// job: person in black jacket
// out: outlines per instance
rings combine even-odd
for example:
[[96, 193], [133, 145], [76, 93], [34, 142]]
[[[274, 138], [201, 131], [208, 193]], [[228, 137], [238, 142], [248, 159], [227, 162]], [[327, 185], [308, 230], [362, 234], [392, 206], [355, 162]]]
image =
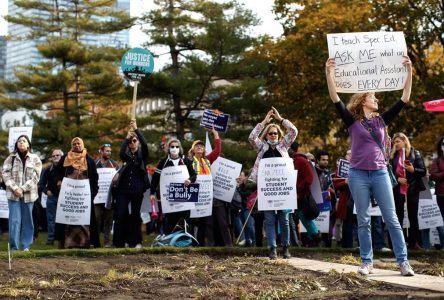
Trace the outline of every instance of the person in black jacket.
[[121, 145], [120, 158], [123, 162], [123, 165], [119, 171], [120, 175], [117, 187], [114, 211], [114, 224], [113, 243], [114, 247], [124, 247], [127, 243], [129, 247], [142, 248], [141, 222], [140, 211], [144, 192], [149, 188], [150, 184], [147, 171], [145, 167], [148, 162], [148, 147], [145, 139], [141, 132], [137, 127], [136, 120], [131, 120], [130, 125], [130, 130], [126, 138]]
[[94, 210], [93, 200], [98, 192], [98, 175], [94, 160], [88, 155], [82, 139], [76, 136], [71, 143], [71, 150], [65, 155], [61, 159], [56, 168], [58, 179], [58, 185], [60, 188], [64, 177], [78, 180], [85, 179], [89, 179], [91, 197], [90, 204], [90, 225], [68, 225], [57, 223], [55, 230], [55, 239], [59, 241], [59, 248], [90, 248], [91, 245], [95, 247], [100, 247], [100, 242], [96, 224]]
[[[197, 176], [195, 171], [193, 168], [191, 160], [183, 156], [183, 149], [179, 140], [175, 139], [171, 139], [167, 144], [168, 148], [168, 156], [160, 160], [154, 173], [152, 177], [150, 192], [151, 196], [150, 197], [153, 202], [156, 198], [156, 192], [157, 194], [157, 199], [160, 199], [158, 189], [160, 181], [160, 177], [163, 169], [167, 167], [177, 166], [182, 165], [186, 166], [189, 174], [189, 178], [185, 180], [184, 185], [187, 186], [196, 181]], [[182, 211], [178, 212], [169, 213], [165, 214], [166, 219], [165, 222], [165, 234], [170, 234], [181, 218], [185, 219], [189, 218], [190, 211]]]
[[393, 146], [390, 163], [391, 163], [399, 184], [394, 189], [394, 196], [397, 216], [400, 224], [403, 224], [404, 214], [404, 204], [407, 200], [407, 206], [408, 216], [410, 224], [408, 242], [409, 248], [419, 250], [421, 249], [420, 244], [421, 239], [418, 224], [418, 217], [419, 193], [425, 189], [422, 177], [426, 175], [426, 171], [423, 159], [421, 153], [412, 147], [408, 138], [404, 133], [396, 133], [393, 137]]
[[44, 169], [41, 175], [39, 183], [38, 182], [39, 193], [42, 197], [44, 193], [47, 197], [46, 206], [47, 228], [48, 233], [46, 245], [53, 245], [55, 237], [55, 222], [56, 216], [57, 204], [60, 188], [57, 183], [59, 179], [57, 172], [56, 167], [60, 160], [63, 155], [62, 149], [54, 149], [52, 153], [52, 163], [48, 167]]

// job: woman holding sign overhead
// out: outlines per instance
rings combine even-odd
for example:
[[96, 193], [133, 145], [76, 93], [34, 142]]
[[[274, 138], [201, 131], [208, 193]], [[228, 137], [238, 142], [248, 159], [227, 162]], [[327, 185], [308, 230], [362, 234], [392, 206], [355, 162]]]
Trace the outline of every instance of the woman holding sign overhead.
[[42, 168], [42, 164], [38, 155], [32, 153], [32, 145], [27, 135], [20, 135], [15, 143], [14, 150], [7, 158], [3, 165], [2, 175], [4, 183], [6, 187], [6, 195], [8, 200], [9, 214], [9, 241], [11, 250], [18, 250], [21, 246], [24, 251], [29, 251], [33, 241], [34, 226], [32, 216], [33, 206], [38, 197], [38, 188], [37, 186]]
[[390, 233], [397, 261], [403, 276], [413, 276], [414, 272], [408, 262], [406, 245], [401, 227], [396, 214], [393, 192], [387, 166], [387, 148], [389, 148], [389, 137], [385, 127], [396, 117], [409, 100], [411, 92], [412, 80], [412, 66], [409, 58], [404, 56], [403, 63], [407, 73], [402, 97], [386, 112], [378, 114], [378, 100], [373, 92], [369, 92], [354, 94], [349, 101], [347, 108], [338, 96], [333, 76], [336, 66], [334, 58], [329, 58], [325, 65], [328, 88], [330, 97], [335, 105], [341, 118], [347, 126], [351, 139], [351, 148], [353, 155], [350, 162], [349, 179], [349, 186], [357, 209], [358, 229], [358, 234], [362, 264], [358, 270], [360, 274], [366, 275], [373, 272], [373, 252], [371, 238], [371, 227], [369, 210], [370, 200], [370, 195], [374, 194]]
[[[99, 237], [96, 222], [93, 200], [98, 192], [98, 176], [96, 166], [94, 160], [87, 154], [87, 150], [84, 146], [83, 140], [79, 137], [75, 137], [71, 142], [71, 149], [67, 154], [62, 157], [56, 167], [57, 175], [59, 179], [58, 185], [63, 187], [62, 183], [64, 178], [68, 178], [76, 180], [81, 180], [88, 179], [90, 187], [90, 225], [66, 225], [58, 223], [56, 225], [55, 239], [59, 241], [59, 248], [90, 248], [91, 245], [95, 247], [100, 247]], [[58, 196], [63, 197], [62, 193]], [[62, 200], [59, 198], [59, 203]], [[56, 215], [60, 213], [58, 211]]]
[[[282, 118], [276, 109], [273, 107], [267, 114], [264, 120], [256, 126], [250, 134], [249, 139], [252, 146], [257, 150], [258, 154], [251, 173], [248, 180], [257, 183], [258, 172], [260, 160], [264, 158], [281, 157], [290, 157], [287, 151], [296, 138], [297, 134], [297, 128], [288, 120]], [[269, 259], [277, 259], [276, 244], [276, 213], [279, 221], [281, 232], [281, 241], [283, 249], [283, 258], [291, 258], [288, 248], [289, 244], [289, 212], [285, 210], [279, 210], [277, 211], [264, 211], [264, 223], [267, 239], [269, 251]], [[284, 136], [282, 129], [278, 124], [272, 123], [273, 119], [287, 129], [288, 133]]]

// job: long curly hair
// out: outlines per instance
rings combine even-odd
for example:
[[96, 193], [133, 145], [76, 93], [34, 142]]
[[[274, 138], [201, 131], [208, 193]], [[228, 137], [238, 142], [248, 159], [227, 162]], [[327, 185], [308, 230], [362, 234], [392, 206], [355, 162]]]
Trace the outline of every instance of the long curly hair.
[[[365, 118], [364, 110], [363, 109], [363, 105], [366, 100], [367, 95], [371, 95], [375, 94], [371, 92], [367, 92], [365, 93], [359, 93], [353, 94], [349, 101], [348, 105], [347, 103], [347, 108], [356, 120], [360, 120]], [[377, 113], [376, 116], [378, 115]]]

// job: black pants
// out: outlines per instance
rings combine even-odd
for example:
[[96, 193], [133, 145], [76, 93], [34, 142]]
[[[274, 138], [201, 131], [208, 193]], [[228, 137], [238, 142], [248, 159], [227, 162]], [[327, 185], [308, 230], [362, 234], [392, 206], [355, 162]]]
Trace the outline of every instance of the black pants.
[[[125, 243], [128, 243], [131, 248], [142, 242], [141, 225], [142, 221], [140, 215], [140, 210], [143, 198], [143, 194], [119, 193], [117, 195], [114, 210], [114, 226], [113, 243], [115, 247], [124, 247]], [[131, 204], [131, 213], [129, 213], [128, 204]]]
[[[190, 211], [183, 211], [179, 212], [167, 213], [165, 215], [165, 228], [164, 233], [167, 234], [171, 234], [176, 226], [177, 225], [182, 226], [183, 228], [184, 222], [180, 223], [181, 220], [185, 220], [189, 218], [190, 214]], [[187, 232], [191, 234], [193, 234], [188, 231], [190, 229], [188, 228], [187, 227]]]
[[[410, 224], [409, 232], [407, 240], [409, 247], [415, 247], [416, 243], [420, 244], [421, 239], [418, 222], [419, 192], [414, 194], [407, 194], [407, 204], [408, 216]], [[402, 228], [404, 217], [404, 206], [405, 196], [395, 193], [395, 201], [396, 213], [400, 224]]]
[[[232, 241], [230, 229], [229, 224], [229, 208], [223, 203], [219, 203], [213, 206], [213, 210], [212, 215], [205, 220], [207, 221], [206, 234], [207, 246], [232, 246]], [[216, 239], [216, 235], [220, 237], [220, 239]], [[219, 240], [218, 244], [215, 242]]]
[[258, 247], [262, 247], [263, 245], [263, 226], [264, 216], [263, 212], [259, 212], [254, 214], [255, 226], [256, 245]]

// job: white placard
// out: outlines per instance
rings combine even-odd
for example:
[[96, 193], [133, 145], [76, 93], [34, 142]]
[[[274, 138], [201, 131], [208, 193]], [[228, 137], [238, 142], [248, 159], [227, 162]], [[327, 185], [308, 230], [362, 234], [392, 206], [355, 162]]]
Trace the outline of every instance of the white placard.
[[190, 210], [195, 208], [195, 203], [191, 202], [169, 202], [168, 199], [169, 194], [168, 191], [170, 183], [184, 183], [189, 177], [188, 169], [184, 164], [179, 166], [173, 166], [164, 168], [161, 173], [160, 180], [160, 191], [162, 210], [163, 213], [169, 213]]
[[408, 216], [407, 201], [405, 201], [404, 204], [404, 216], [403, 221], [402, 228], [410, 228], [410, 222]]
[[8, 219], [9, 217], [9, 210], [8, 201], [6, 195], [6, 191], [2, 189], [0, 189], [0, 218], [4, 218]]
[[[330, 211], [323, 211], [325, 212], [320, 212], [319, 216], [314, 220], [316, 226], [321, 233], [329, 233], [329, 227], [330, 215]], [[307, 232], [306, 228], [304, 226], [301, 221], [301, 232]]]
[[335, 58], [336, 66], [333, 73], [333, 77], [337, 92], [346, 93], [354, 93], [373, 92], [390, 91], [403, 89], [407, 73], [407, 69], [402, 65], [403, 55], [407, 55], [407, 48], [403, 32], [382, 32], [363, 32], [347, 33], [327, 34], [329, 57]]
[[211, 166], [211, 171], [213, 178], [213, 198], [227, 202], [231, 202], [236, 188], [236, 178], [238, 178], [242, 169], [242, 164], [220, 157], [218, 157]]
[[43, 208], [47, 208], [47, 201], [48, 197], [46, 193], [42, 192], [41, 197], [41, 204]]
[[274, 210], [297, 209], [296, 180], [297, 178], [297, 170], [294, 170], [293, 160], [290, 158], [277, 157], [273, 158], [266, 158], [260, 160], [258, 172], [258, 211]]
[[418, 212], [418, 220], [419, 230], [438, 227], [443, 226], [443, 220], [438, 204], [437, 206], [436, 195], [433, 195], [433, 199], [419, 199]]
[[62, 182], [61, 188], [57, 204], [56, 223], [71, 225], [90, 225], [91, 203], [91, 197], [90, 184], [88, 179], [77, 180], [65, 177]]
[[440, 245], [440, 240], [439, 233], [437, 229], [438, 228], [431, 228], [430, 231], [430, 245]]
[[[379, 206], [375, 206], [373, 207], [370, 203], [369, 205], [369, 210], [370, 216], [382, 216], [382, 214], [380, 210]], [[356, 205], [354, 205], [353, 212], [353, 214], [357, 214], [356, 209]]]
[[211, 216], [212, 215], [213, 199], [213, 179], [212, 175], [197, 175], [196, 183], [200, 183], [199, 190], [199, 201], [195, 205], [195, 209], [191, 210], [190, 214], [190, 218], [195, 218]]
[[108, 198], [112, 179], [117, 172], [115, 168], [97, 168], [98, 178], [98, 183], [99, 189], [97, 194], [95, 198], [94, 199], [94, 204], [102, 204], [106, 203]]
[[9, 127], [9, 132], [8, 147], [10, 152], [13, 152], [15, 144], [19, 136], [23, 135], [27, 135], [31, 142], [32, 140], [32, 135], [33, 127], [11, 127], [10, 129]]

